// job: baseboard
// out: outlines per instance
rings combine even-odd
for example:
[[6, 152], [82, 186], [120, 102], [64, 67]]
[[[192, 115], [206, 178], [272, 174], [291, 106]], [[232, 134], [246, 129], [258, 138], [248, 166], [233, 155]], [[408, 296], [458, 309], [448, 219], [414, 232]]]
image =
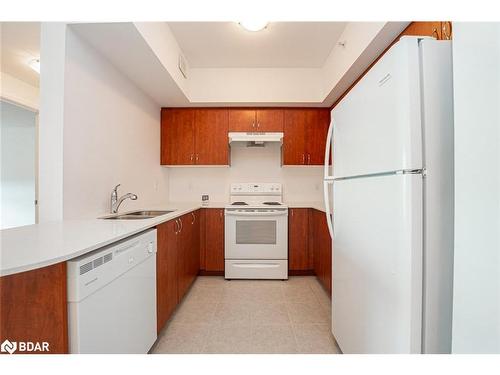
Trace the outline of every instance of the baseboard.
[[[288, 273], [289, 276], [314, 276], [316, 275], [314, 271], [315, 270], [289, 270]], [[198, 274], [200, 276], [224, 276], [224, 271], [212, 271], [200, 270]]]
[[314, 271], [315, 270], [289, 270], [288, 273], [289, 276], [314, 276], [316, 275]]
[[224, 271], [213, 271], [199, 270], [198, 276], [224, 276]]

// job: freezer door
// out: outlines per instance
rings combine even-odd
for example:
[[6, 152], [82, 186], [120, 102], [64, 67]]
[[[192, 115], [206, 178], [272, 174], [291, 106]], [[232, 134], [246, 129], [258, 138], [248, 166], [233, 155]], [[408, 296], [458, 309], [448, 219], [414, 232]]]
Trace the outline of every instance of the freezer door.
[[413, 38], [403, 38], [384, 55], [333, 110], [332, 115], [335, 124], [333, 136], [334, 142], [333, 152], [334, 172], [336, 177], [352, 176], [407, 169], [422, 169], [422, 156], [419, 57], [418, 39]]
[[390, 175], [334, 181], [334, 219], [335, 237], [333, 243], [332, 331], [343, 353], [421, 353], [422, 297], [422, 175]]

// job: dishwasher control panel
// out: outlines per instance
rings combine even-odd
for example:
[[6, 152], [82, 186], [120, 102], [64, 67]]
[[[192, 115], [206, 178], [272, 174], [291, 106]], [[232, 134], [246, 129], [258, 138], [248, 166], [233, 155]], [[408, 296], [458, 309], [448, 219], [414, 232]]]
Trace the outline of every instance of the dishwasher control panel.
[[68, 302], [77, 302], [85, 298], [113, 280], [155, 254], [157, 248], [156, 229], [152, 229], [137, 235], [132, 236], [92, 252], [71, 260], [67, 262]]

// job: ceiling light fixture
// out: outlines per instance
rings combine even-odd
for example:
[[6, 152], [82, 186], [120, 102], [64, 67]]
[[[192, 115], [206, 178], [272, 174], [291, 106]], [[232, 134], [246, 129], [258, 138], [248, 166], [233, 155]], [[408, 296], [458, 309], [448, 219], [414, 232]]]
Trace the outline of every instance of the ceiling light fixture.
[[29, 67], [39, 74], [40, 74], [40, 59], [33, 59], [28, 62]]
[[269, 22], [265, 21], [252, 20], [250, 21], [240, 21], [239, 24], [246, 30], [254, 32], [262, 30], [266, 28]]

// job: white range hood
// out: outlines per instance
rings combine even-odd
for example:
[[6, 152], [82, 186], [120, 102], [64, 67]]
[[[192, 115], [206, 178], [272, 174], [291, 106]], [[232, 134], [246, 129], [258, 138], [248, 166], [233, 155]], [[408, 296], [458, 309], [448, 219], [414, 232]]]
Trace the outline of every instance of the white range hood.
[[258, 145], [263, 144], [269, 142], [278, 142], [282, 143], [283, 137], [283, 132], [228, 132], [229, 143], [238, 142], [251, 142]]

